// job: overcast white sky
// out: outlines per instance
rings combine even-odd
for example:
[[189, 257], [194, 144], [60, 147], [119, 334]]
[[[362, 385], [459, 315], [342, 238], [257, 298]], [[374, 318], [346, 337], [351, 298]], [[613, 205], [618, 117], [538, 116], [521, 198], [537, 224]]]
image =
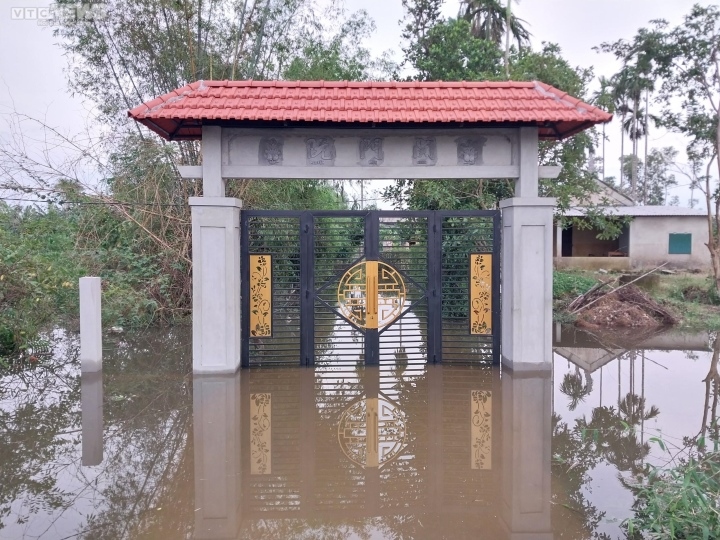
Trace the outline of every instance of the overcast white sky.
[[[52, 30], [38, 25], [36, 20], [13, 20], [12, 7], [46, 7], [51, 3], [46, 0], [0, 0], [0, 76], [0, 114], [13, 108], [33, 116], [44, 117], [48, 123], [70, 133], [82, 130], [88, 115], [88, 107], [67, 93], [64, 73], [65, 61], [52, 35]], [[603, 42], [632, 37], [637, 29], [652, 19], [663, 18], [678, 24], [695, 2], [691, 0], [522, 0], [514, 8], [517, 15], [528, 23], [536, 47], [543, 41], [557, 42], [572, 65], [594, 67], [596, 75], [612, 75], [619, 67], [611, 56], [597, 54], [591, 48]], [[368, 46], [378, 54], [386, 50], [396, 51], [396, 58], [400, 60], [400, 20], [403, 16], [401, 0], [345, 0], [348, 10], [366, 9], [375, 21], [378, 30]], [[617, 175], [620, 146], [619, 127], [614, 123], [606, 129], [610, 138], [607, 148], [607, 175]], [[683, 157], [685, 142], [673, 134], [655, 130], [650, 136], [650, 147], [676, 146]], [[445, 0], [444, 15], [455, 16], [458, 10], [459, 0]], [[679, 194], [682, 205], [687, 205], [689, 190], [677, 187], [671, 194]], [[708, 4], [708, 0], [699, 0], [703, 4]], [[0, 135], [5, 131], [0, 125]]]

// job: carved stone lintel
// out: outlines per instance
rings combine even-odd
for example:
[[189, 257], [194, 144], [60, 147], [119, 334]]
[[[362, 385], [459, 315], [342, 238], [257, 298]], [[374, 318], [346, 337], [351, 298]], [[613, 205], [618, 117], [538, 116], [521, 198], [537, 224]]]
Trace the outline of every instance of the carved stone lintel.
[[359, 144], [360, 165], [365, 166], [378, 166], [383, 164], [384, 159], [383, 142], [383, 138], [379, 137], [375, 137], [373, 138], [361, 138]]
[[335, 143], [334, 139], [330, 137], [314, 137], [305, 139], [306, 147], [306, 162], [308, 166], [333, 166], [335, 161], [336, 154]]
[[483, 165], [483, 156], [482, 154], [483, 148], [487, 140], [485, 137], [461, 137], [455, 140], [457, 144], [457, 164], [462, 166]]
[[436, 139], [433, 137], [416, 137], [413, 148], [412, 161], [413, 165], [435, 166], [437, 160], [437, 148]]
[[282, 165], [283, 159], [283, 146], [284, 142], [282, 138], [278, 137], [264, 137], [260, 139], [258, 161], [259, 165]]

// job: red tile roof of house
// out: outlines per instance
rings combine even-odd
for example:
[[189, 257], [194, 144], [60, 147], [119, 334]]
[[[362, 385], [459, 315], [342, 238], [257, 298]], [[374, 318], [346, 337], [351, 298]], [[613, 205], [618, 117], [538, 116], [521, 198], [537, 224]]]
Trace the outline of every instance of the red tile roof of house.
[[282, 81], [204, 81], [200, 80], [131, 109], [128, 115], [168, 140], [196, 140], [201, 138], [201, 125], [208, 124], [267, 126], [331, 124], [335, 126], [413, 127], [435, 125], [476, 127], [480, 126], [537, 125], [540, 129], [540, 137], [546, 139], [560, 139], [577, 133], [593, 125], [611, 121], [612, 115], [541, 82], [372, 82]]

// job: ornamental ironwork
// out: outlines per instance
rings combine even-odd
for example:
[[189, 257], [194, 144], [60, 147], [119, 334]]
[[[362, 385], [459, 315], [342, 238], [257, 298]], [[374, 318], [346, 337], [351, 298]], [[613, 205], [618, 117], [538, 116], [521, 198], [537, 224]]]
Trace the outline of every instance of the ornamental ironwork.
[[349, 268], [341, 279], [338, 288], [338, 303], [341, 314], [352, 323], [361, 328], [372, 329], [378, 329], [386, 327], [398, 318], [401, 314], [406, 301], [406, 289], [404, 281], [400, 273], [387, 263], [376, 261], [363, 261]]

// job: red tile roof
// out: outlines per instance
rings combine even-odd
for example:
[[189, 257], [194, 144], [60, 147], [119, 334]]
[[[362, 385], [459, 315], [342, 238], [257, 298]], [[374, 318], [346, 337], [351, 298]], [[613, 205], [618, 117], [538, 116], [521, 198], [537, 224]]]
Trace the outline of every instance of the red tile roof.
[[456, 125], [460, 123], [465, 126], [498, 125], [537, 125], [540, 129], [540, 138], [560, 139], [577, 133], [593, 125], [610, 121], [612, 115], [541, 82], [371, 82], [281, 81], [204, 81], [200, 80], [129, 110], [128, 115], [168, 140], [200, 140], [202, 124], [251, 125], [313, 125], [356, 126], [369, 123], [376, 127], [391, 126]]

